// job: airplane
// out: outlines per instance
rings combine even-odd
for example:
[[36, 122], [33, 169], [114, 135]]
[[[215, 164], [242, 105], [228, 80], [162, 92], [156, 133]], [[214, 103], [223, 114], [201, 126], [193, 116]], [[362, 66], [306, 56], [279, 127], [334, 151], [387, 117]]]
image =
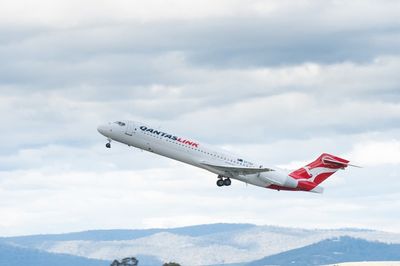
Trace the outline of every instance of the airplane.
[[111, 148], [111, 140], [115, 141], [166, 157], [200, 168], [207, 170], [217, 175], [217, 186], [231, 186], [231, 179], [239, 180], [245, 183], [257, 186], [276, 190], [297, 191], [302, 191], [318, 193], [323, 193], [323, 188], [319, 185], [338, 170], [355, 165], [349, 164], [348, 160], [326, 153], [321, 154], [316, 160], [292, 172], [279, 169], [270, 168], [250, 161], [226, 151], [201, 143], [201, 142], [152, 127], [139, 122], [120, 120], [122, 121], [111, 122], [98, 126], [97, 131], [107, 138], [106, 148]]

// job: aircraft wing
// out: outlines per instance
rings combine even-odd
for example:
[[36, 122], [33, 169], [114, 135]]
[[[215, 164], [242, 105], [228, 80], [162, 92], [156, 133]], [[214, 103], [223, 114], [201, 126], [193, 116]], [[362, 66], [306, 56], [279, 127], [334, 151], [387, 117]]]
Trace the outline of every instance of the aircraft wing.
[[267, 168], [262, 168], [264, 167], [259, 168], [251, 167], [253, 168], [245, 167], [239, 167], [227, 165], [220, 165], [212, 164], [207, 162], [203, 162], [202, 164], [208, 167], [216, 169], [216, 170], [243, 175], [255, 174], [265, 172], [274, 171], [273, 169]]

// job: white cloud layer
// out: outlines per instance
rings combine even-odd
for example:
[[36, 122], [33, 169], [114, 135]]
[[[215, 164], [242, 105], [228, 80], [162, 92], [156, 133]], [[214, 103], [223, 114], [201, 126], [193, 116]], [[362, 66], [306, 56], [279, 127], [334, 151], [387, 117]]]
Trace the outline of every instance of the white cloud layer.
[[367, 166], [372, 166], [388, 164], [400, 164], [400, 140], [396, 139], [385, 141], [369, 141], [361, 143], [356, 144], [354, 148], [350, 153], [349, 156], [355, 160]]
[[108, 0], [99, 1], [91, 0], [82, 1], [74, 0], [67, 1], [61, 0], [42, 0], [34, 2], [27, 0], [16, 1], [8, 0], [3, 0], [0, 16], [3, 23], [27, 23], [48, 24], [52, 26], [74, 26], [92, 22], [100, 23], [105, 21], [124, 22], [131, 20], [137, 20], [142, 22], [177, 19], [189, 20], [215, 18], [240, 18], [244, 16], [267, 16], [277, 20], [282, 19], [303, 19], [318, 18], [326, 25], [338, 27], [349, 27], [350, 23], [352, 27], [359, 28], [370, 27], [379, 24], [391, 24], [393, 19], [397, 18], [399, 6], [399, 2], [391, 0], [379, 1], [375, 0], [361, 1], [337, 1], [333, 0], [321, 2], [317, 1], [303, 0], [294, 2], [289, 0], [254, 0], [245, 2], [236, 0], [201, 1], [197, 0], [186, 1], [182, 0], [172, 0], [168, 1], [156, 0], [140, 1], [118, 0], [114, 1]]
[[[243, 222], [303, 227], [366, 227], [399, 232], [400, 182], [400, 75], [400, 48], [399, 1], [393, 1], [267, 1], [11, 1], [3, 0], [0, 5], [0, 115], [2, 147], [0, 159], [0, 236], [107, 228], [163, 227], [212, 222]], [[95, 131], [98, 124], [115, 119], [132, 119], [142, 121], [228, 149], [266, 165], [297, 169], [323, 152], [330, 152], [345, 157], [365, 168], [345, 170], [324, 182], [325, 195], [268, 191], [236, 182], [228, 189], [217, 189], [213, 174], [117, 144], [110, 151], [104, 148], [105, 139]]]

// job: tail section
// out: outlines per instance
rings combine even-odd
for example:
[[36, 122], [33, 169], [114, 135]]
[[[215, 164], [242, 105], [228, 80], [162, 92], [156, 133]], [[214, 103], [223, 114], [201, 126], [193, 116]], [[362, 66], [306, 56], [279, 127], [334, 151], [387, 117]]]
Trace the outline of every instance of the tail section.
[[325, 180], [330, 176], [340, 169], [344, 169], [349, 165], [349, 161], [327, 153], [323, 153], [314, 161], [301, 168], [290, 173], [289, 176], [290, 176], [298, 180], [299, 184], [299, 188], [310, 191]]

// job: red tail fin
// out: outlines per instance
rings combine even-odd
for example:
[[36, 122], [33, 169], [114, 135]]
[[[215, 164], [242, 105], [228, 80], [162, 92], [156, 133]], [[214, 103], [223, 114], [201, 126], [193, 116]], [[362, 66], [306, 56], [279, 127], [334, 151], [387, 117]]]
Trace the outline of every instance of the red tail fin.
[[349, 164], [348, 165], [349, 161], [326, 153], [321, 154], [316, 160], [297, 170], [296, 170], [289, 174], [292, 178], [299, 179], [309, 182], [311, 182], [317, 185], [321, 183], [338, 170], [346, 168]]

